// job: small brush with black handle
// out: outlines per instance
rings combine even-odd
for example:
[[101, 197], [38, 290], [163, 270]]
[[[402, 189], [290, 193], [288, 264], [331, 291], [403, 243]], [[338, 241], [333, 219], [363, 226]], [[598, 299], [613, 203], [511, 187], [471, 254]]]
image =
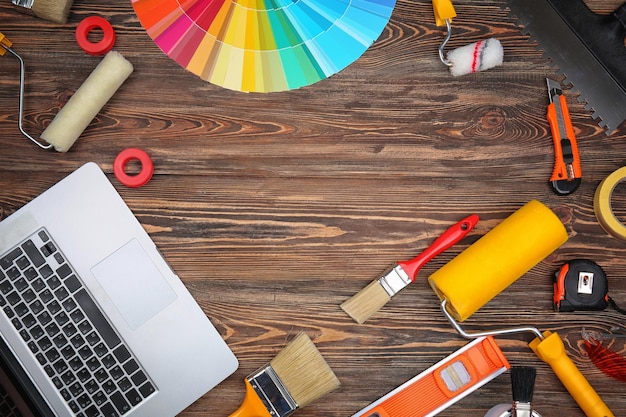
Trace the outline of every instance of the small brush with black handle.
[[536, 369], [532, 367], [511, 367], [511, 378], [513, 402], [511, 412], [511, 417], [534, 417], [541, 416], [532, 410], [532, 403], [536, 374]]
[[536, 375], [536, 368], [528, 367], [511, 367], [511, 374], [512, 394], [513, 402], [508, 404], [499, 404], [491, 408], [485, 415], [485, 417], [542, 417], [538, 412], [532, 409], [532, 400], [534, 392], [534, 387]]

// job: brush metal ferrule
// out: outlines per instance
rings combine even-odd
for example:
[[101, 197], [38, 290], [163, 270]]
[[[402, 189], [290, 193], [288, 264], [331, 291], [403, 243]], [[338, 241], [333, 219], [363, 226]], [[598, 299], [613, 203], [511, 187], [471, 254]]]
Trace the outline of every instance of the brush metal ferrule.
[[543, 417], [538, 412], [532, 409], [531, 403], [523, 402], [513, 402], [513, 406], [509, 415], [512, 417]]
[[33, 5], [35, 0], [12, 0], [12, 3], [17, 6], [22, 7], [26, 9], [32, 9]]
[[531, 417], [532, 415], [532, 408], [530, 403], [520, 402], [514, 402], [513, 405], [512, 412], [512, 416], [515, 417]]
[[298, 407], [298, 405], [272, 367], [268, 365], [248, 377], [248, 380], [255, 391], [266, 407], [269, 413], [274, 417], [286, 417], [295, 411]]
[[[514, 409], [510, 409], [505, 411], [504, 411], [497, 414], [492, 414], [494, 413], [489, 412], [484, 416], [486, 417], [520, 417], [519, 413], [518, 415], [514, 414]], [[532, 409], [531, 414], [527, 414], [530, 416], [535, 417], [543, 417], [539, 413], [533, 410]]]
[[411, 283], [411, 279], [401, 266], [397, 265], [382, 277], [378, 280], [380, 284], [390, 297], [392, 297], [401, 290]]

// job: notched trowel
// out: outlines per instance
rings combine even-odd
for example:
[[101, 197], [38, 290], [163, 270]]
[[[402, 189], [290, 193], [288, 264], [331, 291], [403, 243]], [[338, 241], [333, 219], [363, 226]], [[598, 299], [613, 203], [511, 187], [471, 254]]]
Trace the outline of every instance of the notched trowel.
[[579, 90], [579, 101], [585, 101], [587, 109], [593, 111], [592, 117], [606, 130], [607, 135], [615, 131], [626, 118], [626, 2], [609, 15], [599, 15], [590, 10], [583, 0], [507, 0], [506, 5], [522, 27], [522, 32], [529, 34], [557, 68], [557, 72], [565, 76], [565, 83], [572, 83], [574, 91]]

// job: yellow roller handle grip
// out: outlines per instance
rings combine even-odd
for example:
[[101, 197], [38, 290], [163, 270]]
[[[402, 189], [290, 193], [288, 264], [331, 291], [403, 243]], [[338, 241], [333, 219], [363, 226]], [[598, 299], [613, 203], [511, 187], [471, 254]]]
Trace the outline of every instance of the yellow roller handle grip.
[[452, 21], [452, 18], [456, 17], [456, 13], [453, 5], [452, 4], [451, 0], [433, 0], [432, 2], [433, 4], [435, 19], [437, 26], [446, 26], [446, 20]]
[[246, 392], [244, 400], [240, 407], [228, 417], [272, 417], [268, 410], [255, 391], [249, 381], [246, 379], [244, 380], [246, 387]]
[[1, 32], [0, 33], [0, 56], [1, 56], [5, 55], [7, 51], [6, 48], [10, 48], [12, 46], [12, 42]]
[[564, 345], [557, 333], [552, 333], [547, 331], [543, 333], [545, 339], [542, 340], [537, 338], [530, 343], [530, 347], [540, 359], [548, 364], [583, 411], [587, 417], [614, 417], [614, 415], [573, 362], [566, 354]]

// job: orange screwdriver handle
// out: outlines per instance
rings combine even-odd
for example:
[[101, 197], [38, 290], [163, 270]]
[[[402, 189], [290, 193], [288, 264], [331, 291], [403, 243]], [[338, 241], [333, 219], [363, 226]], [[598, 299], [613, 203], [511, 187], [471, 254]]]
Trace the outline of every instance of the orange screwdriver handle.
[[557, 333], [547, 331], [543, 333], [544, 339], [536, 338], [529, 344], [531, 348], [538, 357], [549, 365], [587, 417], [614, 417], [614, 415], [573, 362], [566, 354], [563, 342]]

